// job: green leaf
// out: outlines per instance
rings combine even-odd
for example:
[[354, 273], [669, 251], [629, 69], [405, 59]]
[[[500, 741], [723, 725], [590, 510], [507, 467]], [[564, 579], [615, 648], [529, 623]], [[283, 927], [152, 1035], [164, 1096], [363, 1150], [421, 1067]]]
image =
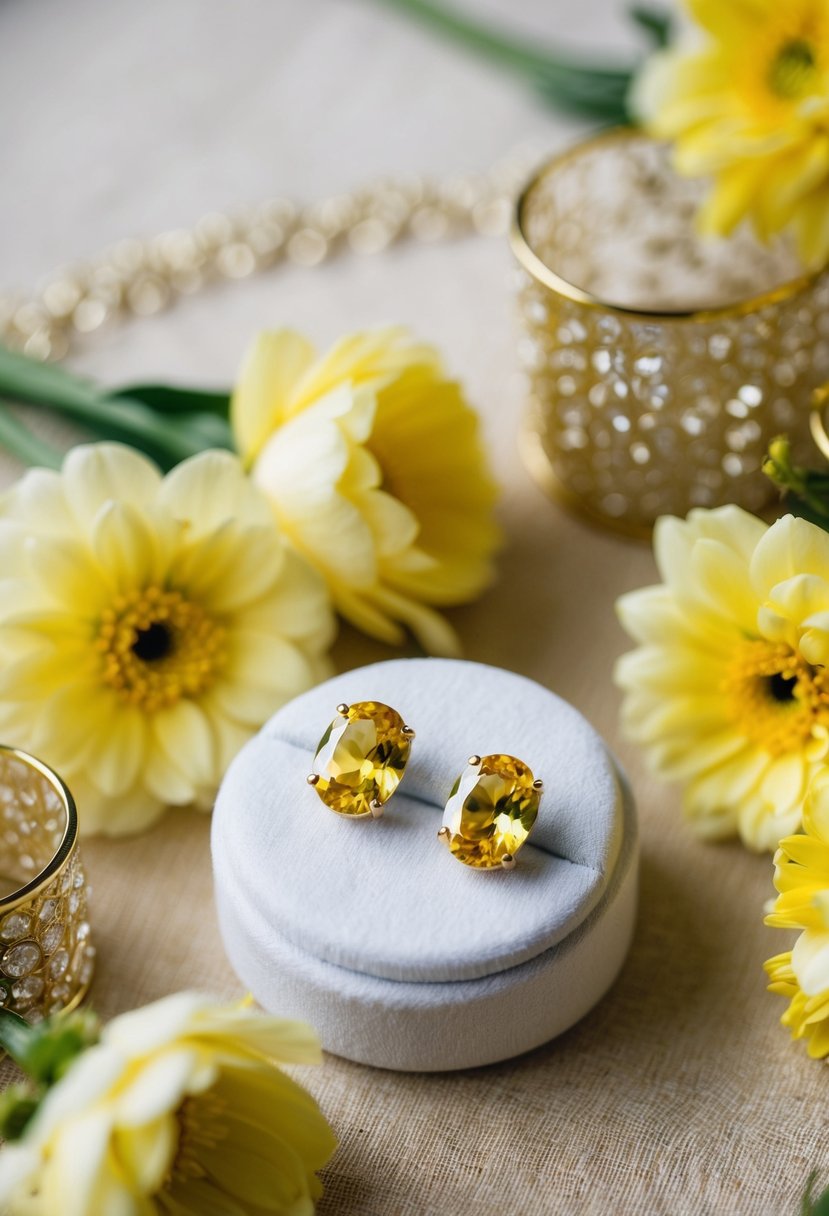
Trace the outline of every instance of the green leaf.
[[630, 10], [630, 18], [644, 30], [652, 40], [657, 48], [661, 49], [667, 46], [671, 40], [673, 32], [673, 20], [670, 12], [660, 7], [653, 7], [649, 5], [635, 5]]
[[208, 448], [220, 448], [235, 451], [232, 431], [227, 420], [212, 413], [201, 414], [195, 413], [184, 415], [170, 415], [178, 426], [186, 430], [194, 444], [199, 444], [199, 451]]
[[77, 1011], [70, 1014], [53, 1015], [34, 1027], [10, 1010], [0, 1008], [0, 1045], [31, 1080], [47, 1087], [59, 1080], [76, 1058], [99, 1040], [100, 1024], [96, 1016], [89, 1011]]
[[4, 405], [0, 403], [0, 446], [26, 465], [58, 469], [62, 462], [62, 455], [60, 451], [34, 434]]
[[24, 1062], [27, 1058], [33, 1042], [38, 1033], [37, 1028], [31, 1025], [18, 1015], [7, 1009], [2, 1008], [0, 1012], [0, 1046], [23, 1071], [27, 1071]]
[[799, 1216], [829, 1216], [829, 1189], [823, 1190], [815, 1199], [815, 1188], [820, 1172], [814, 1168], [808, 1176], [806, 1187], [801, 1202]]
[[0, 1135], [4, 1140], [13, 1141], [21, 1139], [24, 1135], [27, 1127], [37, 1110], [44, 1095], [43, 1089], [36, 1090], [28, 1085], [19, 1083], [7, 1087], [0, 1095]]
[[106, 392], [107, 398], [126, 398], [139, 401], [160, 413], [197, 413], [214, 414], [225, 419], [229, 417], [230, 399], [230, 392], [186, 388], [161, 384], [138, 384]]
[[536, 88], [547, 101], [565, 111], [619, 125], [626, 124], [629, 120], [627, 101], [631, 78], [626, 74], [620, 81], [585, 73], [569, 77], [560, 75], [539, 79], [536, 83]]

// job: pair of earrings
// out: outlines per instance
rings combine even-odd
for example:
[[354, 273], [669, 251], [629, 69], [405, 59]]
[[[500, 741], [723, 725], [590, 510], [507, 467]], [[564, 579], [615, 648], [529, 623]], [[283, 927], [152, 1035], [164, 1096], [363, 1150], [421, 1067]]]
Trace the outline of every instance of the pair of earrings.
[[[378, 701], [337, 705], [337, 716], [326, 730], [315, 752], [314, 770], [306, 779], [332, 811], [352, 818], [379, 817], [401, 781], [408, 761], [415, 733], [396, 710]], [[514, 868], [516, 853], [525, 842], [537, 818], [543, 784], [523, 761], [505, 754], [473, 755], [455, 783], [447, 802], [438, 836], [460, 862], [479, 869]]]

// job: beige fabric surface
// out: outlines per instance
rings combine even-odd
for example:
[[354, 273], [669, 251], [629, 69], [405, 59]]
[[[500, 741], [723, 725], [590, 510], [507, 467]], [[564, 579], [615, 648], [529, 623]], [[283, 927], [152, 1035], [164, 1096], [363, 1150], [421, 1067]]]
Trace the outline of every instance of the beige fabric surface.
[[[291, 322], [323, 343], [350, 327], [389, 320], [404, 321], [437, 342], [481, 409], [505, 492], [501, 514], [509, 537], [496, 588], [454, 617], [469, 656], [532, 676], [572, 701], [603, 732], [629, 769], [642, 814], [642, 907], [633, 951], [618, 983], [590, 1017], [555, 1043], [516, 1061], [464, 1074], [423, 1076], [383, 1073], [333, 1059], [303, 1075], [336, 1128], [342, 1144], [326, 1173], [322, 1216], [403, 1216], [519, 1213], [792, 1214], [810, 1168], [826, 1164], [825, 1068], [808, 1060], [777, 1023], [783, 1002], [765, 994], [762, 961], [785, 946], [787, 936], [762, 927], [762, 904], [771, 892], [771, 863], [731, 845], [712, 847], [695, 842], [681, 822], [677, 793], [651, 783], [639, 758], [619, 740], [611, 665], [626, 643], [612, 613], [614, 597], [654, 576], [648, 549], [592, 530], [547, 502], [525, 474], [514, 446], [522, 400], [515, 364], [507, 249], [498, 241], [470, 240], [304, 270], [280, 270], [185, 301], [166, 317], [126, 324], [85, 342], [72, 364], [109, 382], [161, 378], [227, 383], [253, 330]], [[479, 170], [530, 136], [554, 151], [581, 129], [550, 115], [519, 87], [358, 0], [121, 3], [6, 0], [0, 11], [0, 91], [4, 169], [1, 283], [26, 287], [56, 265], [95, 251], [112, 239], [192, 222], [204, 211], [280, 192], [311, 199], [358, 185], [377, 172]], [[106, 1016], [190, 985], [231, 996], [240, 990], [219, 942], [212, 903], [207, 818], [177, 812], [140, 839], [85, 843], [99, 956], [93, 1003]], [[510, 20], [526, 32], [586, 47], [632, 45], [619, 0], [489, 0], [477, 9]], [[384, 649], [345, 630], [335, 653], [342, 668], [387, 655]]]

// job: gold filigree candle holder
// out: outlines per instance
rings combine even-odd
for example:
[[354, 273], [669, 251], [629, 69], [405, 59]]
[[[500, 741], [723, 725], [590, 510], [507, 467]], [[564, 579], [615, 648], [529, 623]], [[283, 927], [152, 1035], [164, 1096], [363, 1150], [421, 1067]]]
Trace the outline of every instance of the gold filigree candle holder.
[[34, 1023], [50, 1013], [73, 1008], [81, 1001], [91, 982], [95, 957], [87, 914], [87, 886], [79, 854], [77, 814], [72, 795], [57, 775], [40, 761], [18, 750], [0, 745], [0, 1004]]
[[809, 403], [813, 390], [829, 378], [829, 273], [805, 274], [785, 241], [763, 246], [744, 228], [726, 241], [696, 235], [693, 218], [707, 184], [677, 177], [669, 167], [669, 149], [634, 131], [620, 131], [591, 140], [550, 161], [527, 187], [517, 203], [510, 240], [519, 263], [519, 301], [524, 330], [519, 353], [529, 381], [529, 410], [523, 446], [529, 467], [547, 489], [600, 522], [631, 533], [646, 533], [657, 516], [733, 502], [757, 512], [773, 500], [776, 492], [760, 470], [769, 443], [780, 432], [788, 433], [797, 459], [809, 454]]

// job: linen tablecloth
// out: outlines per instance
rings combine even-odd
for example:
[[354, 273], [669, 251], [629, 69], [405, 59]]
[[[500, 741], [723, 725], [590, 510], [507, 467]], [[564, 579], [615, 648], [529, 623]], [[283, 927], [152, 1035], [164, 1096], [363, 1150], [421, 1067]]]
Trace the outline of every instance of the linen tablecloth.
[[[549, 503], [524, 472], [514, 443], [522, 407], [510, 286], [511, 261], [504, 241], [478, 238], [431, 246], [411, 244], [373, 258], [347, 257], [315, 269], [280, 268], [244, 282], [215, 287], [160, 316], [112, 328], [83, 343], [69, 365], [112, 383], [166, 378], [229, 384], [248, 338], [260, 327], [292, 324], [324, 345], [344, 331], [383, 321], [403, 322], [440, 346], [482, 414], [504, 492], [501, 514], [508, 536], [498, 583], [480, 602], [453, 615], [469, 657], [525, 673], [572, 701], [606, 737], [629, 770], [641, 809], [643, 858], [640, 920], [632, 953], [613, 990], [591, 1016], [557, 1041], [521, 1059], [460, 1075], [420, 1075], [379, 1072], [328, 1056], [322, 1069], [302, 1073], [338, 1132], [342, 1145], [326, 1172], [321, 1216], [407, 1216], [411, 1214], [658, 1213], [794, 1213], [809, 1169], [826, 1163], [825, 1073], [777, 1024], [784, 1002], [765, 994], [762, 961], [786, 946], [786, 936], [762, 927], [763, 903], [771, 893], [771, 863], [733, 846], [696, 843], [681, 820], [677, 791], [657, 786], [619, 735], [611, 666], [626, 644], [612, 609], [617, 594], [654, 579], [649, 548], [593, 530]], [[45, 273], [121, 238], [191, 224], [205, 212], [281, 194], [310, 200], [357, 187], [377, 175], [416, 172], [439, 176], [484, 169], [521, 142], [552, 152], [581, 135], [581, 125], [555, 117], [517, 83], [445, 46], [369, 0], [107, 3], [103, 0], [7, 0], [0, 10], [3, 186], [1, 285], [29, 288]], [[99, 956], [93, 1003], [106, 1016], [193, 985], [228, 997], [241, 991], [219, 941], [212, 903], [208, 817], [178, 811], [140, 838], [85, 843]], [[637, 41], [616, 0], [489, 0], [474, 11], [565, 47], [625, 54]], [[341, 668], [387, 656], [389, 651], [344, 629], [335, 654]], [[18, 471], [8, 460], [1, 469], [7, 483]]]

